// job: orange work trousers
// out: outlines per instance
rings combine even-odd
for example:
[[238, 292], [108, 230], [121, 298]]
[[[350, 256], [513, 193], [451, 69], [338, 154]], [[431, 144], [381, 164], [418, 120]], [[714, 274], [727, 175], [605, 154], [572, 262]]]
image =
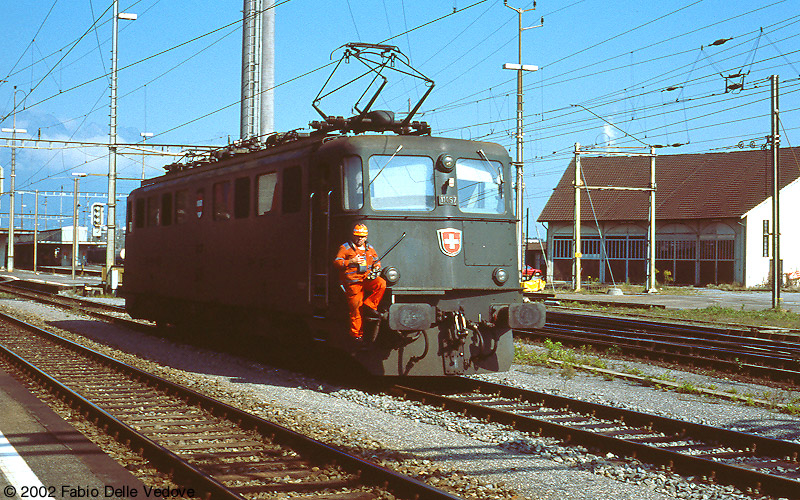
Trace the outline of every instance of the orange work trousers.
[[344, 286], [348, 302], [351, 332], [353, 338], [361, 338], [363, 334], [361, 308], [362, 304], [373, 309], [377, 309], [386, 289], [386, 283], [384, 279], [380, 277], [376, 277], [375, 279], [352, 283]]

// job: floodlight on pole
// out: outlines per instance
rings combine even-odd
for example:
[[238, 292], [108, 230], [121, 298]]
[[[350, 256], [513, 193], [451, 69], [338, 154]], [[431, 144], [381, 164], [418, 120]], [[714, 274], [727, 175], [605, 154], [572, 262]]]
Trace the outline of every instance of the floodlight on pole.
[[116, 189], [117, 121], [117, 63], [118, 19], [133, 21], [137, 19], [137, 14], [119, 12], [118, 0], [113, 0], [112, 42], [112, 58], [110, 88], [110, 108], [108, 190], [106, 269], [110, 270], [115, 263], [116, 212]]
[[534, 65], [529, 65], [510, 63], [506, 63], [503, 65], [503, 69], [516, 70], [529, 71], [533, 72], [538, 71], [539, 67]]
[[523, 245], [527, 248], [527, 242], [523, 239], [522, 228], [523, 199], [524, 181], [524, 172], [523, 165], [524, 161], [523, 146], [523, 71], [538, 71], [538, 66], [522, 65], [522, 31], [543, 26], [544, 18], [538, 26], [522, 27], [522, 14], [536, 9], [535, 1], [532, 9], [522, 9], [509, 6], [507, 0], [504, 0], [504, 5], [518, 13], [518, 63], [505, 63], [503, 68], [517, 71], [517, 104], [516, 143], [516, 205], [517, 227], [517, 257], [518, 271], [522, 272], [524, 257]]

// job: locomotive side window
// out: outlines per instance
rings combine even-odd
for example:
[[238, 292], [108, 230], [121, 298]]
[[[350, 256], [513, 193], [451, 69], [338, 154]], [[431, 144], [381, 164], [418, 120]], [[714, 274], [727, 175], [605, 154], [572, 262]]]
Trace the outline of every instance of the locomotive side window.
[[282, 213], [289, 213], [300, 212], [302, 203], [302, 174], [301, 167], [296, 166], [284, 169], [283, 173], [282, 198]]
[[503, 185], [502, 166], [501, 162], [470, 159], [458, 159], [456, 163], [456, 173], [460, 211], [471, 213], [499, 214], [505, 212], [505, 204], [503, 196]]
[[186, 222], [188, 218], [187, 216], [188, 200], [188, 192], [186, 189], [175, 191], [175, 224], [181, 224]]
[[161, 212], [162, 216], [161, 219], [162, 225], [167, 226], [172, 223], [172, 193], [164, 193], [161, 198]]
[[195, 204], [195, 212], [198, 219], [203, 217], [204, 212], [204, 198], [205, 188], [200, 188], [196, 191]]
[[434, 209], [435, 201], [433, 175], [433, 160], [428, 157], [374, 155], [369, 158], [369, 190], [372, 208], [378, 210], [419, 211], [430, 211]]
[[133, 228], [133, 217], [132, 219], [133, 211], [133, 205], [130, 199], [128, 199], [126, 205], [126, 228], [127, 232], [131, 232]]
[[154, 195], [147, 198], [147, 226], [149, 227], [158, 226], [160, 218], [160, 204], [158, 196]]
[[145, 212], [146, 214], [145, 205], [145, 198], [137, 198], [135, 201], [135, 226], [138, 228], [143, 228], [145, 225]]
[[277, 182], [277, 172], [271, 172], [257, 176], [257, 215], [263, 215], [271, 211], [272, 211]]
[[250, 177], [241, 177], [234, 180], [234, 217], [238, 219], [241, 218], [246, 218], [249, 216], [250, 200]]
[[213, 220], [229, 220], [231, 216], [231, 210], [230, 181], [224, 181], [213, 184]]
[[363, 191], [363, 175], [361, 158], [357, 156], [352, 156], [343, 159], [342, 169], [343, 181], [343, 194], [342, 199], [343, 209], [348, 210], [354, 210], [362, 208], [364, 202]]

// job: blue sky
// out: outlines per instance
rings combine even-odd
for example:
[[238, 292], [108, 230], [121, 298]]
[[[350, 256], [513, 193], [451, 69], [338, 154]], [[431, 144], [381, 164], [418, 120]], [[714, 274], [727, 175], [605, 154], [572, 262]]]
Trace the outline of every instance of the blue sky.
[[[544, 26], [523, 32], [523, 63], [540, 66], [539, 72], [525, 74], [525, 205], [535, 219], [569, 162], [574, 143], [631, 146], [646, 144], [683, 144], [658, 150], [658, 154], [725, 151], [742, 141], [760, 146], [770, 131], [768, 76], [780, 75], [783, 146], [800, 144], [797, 138], [800, 15], [794, 1], [682, 0], [666, 1], [542, 0], [523, 17], [523, 26], [537, 25], [543, 15]], [[437, 83], [417, 118], [431, 123], [435, 135], [500, 142], [514, 158], [516, 72], [501, 69], [504, 62], [517, 62], [517, 14], [498, 0], [278, 0], [276, 8], [276, 129], [300, 129], [319, 117], [311, 106], [343, 44], [353, 41], [396, 44], [410, 59], [413, 66]], [[191, 3], [166, 0], [123, 0], [119, 10], [138, 14], [137, 21], [119, 21], [119, 142], [139, 142], [141, 132], [152, 132], [152, 143], [223, 144], [239, 135], [242, 0], [197, 0]], [[27, 128], [28, 136], [75, 141], [108, 141], [111, 0], [17, 0], [0, 4], [0, 32], [6, 33], [0, 59], [0, 99], [2, 127], [11, 127], [15, 84], [18, 90], [17, 128]], [[109, 164], [103, 148], [58, 150], [17, 150], [17, 189], [47, 191], [72, 190], [71, 172], [105, 173]], [[425, 89], [410, 78], [391, 82], [376, 107], [404, 111]], [[119, 176], [141, 177], [142, 157], [132, 156], [119, 159]], [[82, 190], [105, 192], [106, 180], [100, 176], [83, 179]], [[160, 174], [166, 159], [147, 158], [145, 172], [148, 177]], [[328, 114], [347, 115], [353, 111], [343, 102], [332, 102]], [[10, 149], [1, 148], [0, 164], [9, 176]], [[139, 183], [121, 180], [118, 190], [122, 196]], [[532, 1], [510, 1], [513, 7], [532, 8]], [[6, 195], [0, 202], [0, 212], [8, 211]], [[25, 203], [25, 213], [33, 212], [32, 200]]]

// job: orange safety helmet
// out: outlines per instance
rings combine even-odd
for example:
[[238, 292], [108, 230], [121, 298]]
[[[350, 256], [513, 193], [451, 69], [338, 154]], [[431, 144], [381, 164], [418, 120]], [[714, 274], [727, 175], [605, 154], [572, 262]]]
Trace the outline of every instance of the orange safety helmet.
[[359, 223], [354, 226], [353, 231], [353, 235], [356, 236], [364, 236], [362, 237], [368, 236], [368, 230], [366, 225]]

